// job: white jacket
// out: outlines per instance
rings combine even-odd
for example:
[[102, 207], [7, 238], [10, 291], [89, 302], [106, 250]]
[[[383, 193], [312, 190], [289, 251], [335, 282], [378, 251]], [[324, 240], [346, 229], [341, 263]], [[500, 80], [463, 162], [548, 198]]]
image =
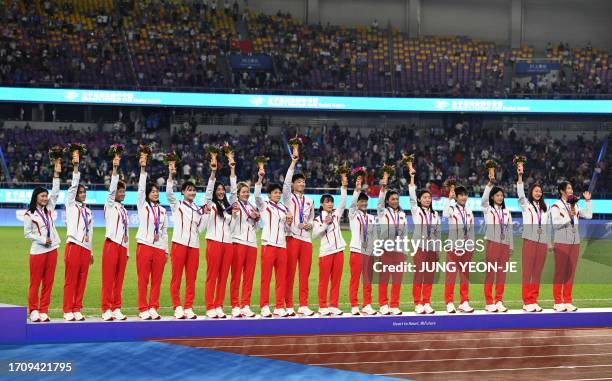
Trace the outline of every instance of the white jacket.
[[389, 239], [394, 240], [398, 237], [407, 237], [408, 231], [407, 220], [405, 212], [398, 208], [398, 210], [394, 210], [389, 207], [385, 207], [385, 198], [387, 191], [380, 190], [377, 206], [377, 213], [380, 239], [387, 240]]
[[314, 219], [313, 236], [316, 239], [320, 237], [321, 239], [319, 251], [319, 257], [321, 257], [344, 251], [346, 245], [340, 226], [340, 221], [346, 205], [347, 191], [346, 187], [341, 187], [341, 199], [338, 208], [337, 208], [331, 212], [331, 222], [328, 224], [324, 223], [329, 213], [322, 211], [320, 215]]
[[357, 253], [366, 254], [370, 255], [374, 245], [373, 240], [376, 235], [376, 218], [364, 211], [358, 210], [357, 205], [357, 201], [360, 193], [360, 189], [355, 189], [352, 198], [352, 202], [349, 208], [349, 223], [351, 234], [350, 251]]
[[467, 207], [463, 207], [454, 200], [451, 200], [445, 204], [443, 211], [443, 217], [448, 218], [449, 231], [448, 238], [451, 248], [457, 247], [463, 244], [462, 248], [465, 248], [465, 242], [462, 241], [470, 241], [470, 245], [475, 244], [475, 223], [473, 211]]
[[116, 243], [125, 247], [129, 247], [129, 223], [127, 211], [122, 203], [114, 201], [116, 195], [119, 179], [119, 175], [111, 176], [111, 180], [108, 197], [104, 206], [105, 224], [105, 237]]
[[239, 207], [239, 213], [236, 215], [232, 214], [231, 225], [233, 243], [241, 244], [253, 247], [257, 247], [256, 234], [258, 220], [254, 220], [251, 216], [255, 213], [258, 213], [257, 208], [248, 201], [244, 202], [239, 199], [237, 193], [237, 186], [232, 186], [232, 192]]
[[[24, 237], [32, 241], [30, 250], [30, 254], [34, 255], [47, 253], [59, 247], [60, 243], [60, 238], [56, 229], [55, 222], [53, 215], [56, 207], [60, 189], [60, 178], [53, 178], [53, 183], [51, 191], [48, 198], [48, 203], [46, 207], [46, 211], [38, 209], [33, 213], [26, 211], [24, 215]], [[48, 236], [51, 240], [51, 246], [45, 246]]]
[[[219, 216], [217, 212], [217, 207], [213, 200], [215, 189], [214, 190], [215, 178], [211, 176], [208, 182], [205, 195], [205, 203], [212, 209], [207, 220], [206, 231], [206, 239], [224, 243], [233, 243], [232, 236], [231, 218], [232, 220], [231, 208], [234, 202], [234, 195], [236, 192], [231, 191], [228, 200], [230, 207], [226, 210], [222, 211], [222, 217]], [[236, 184], [236, 177], [230, 177], [231, 189], [235, 190]]]
[[586, 207], [584, 210], [577, 205], [575, 205], [575, 210], [576, 214], [573, 218], [574, 223], [572, 227], [570, 213], [569, 215], [570, 206], [561, 199], [555, 202], [551, 207], [550, 211], [552, 219], [554, 234], [554, 243], [567, 244], [580, 244], [579, 224], [580, 218], [591, 219], [593, 213], [592, 208], [592, 204], [590, 200], [586, 202]]
[[264, 246], [268, 245], [282, 248], [286, 248], [286, 233], [289, 228], [286, 221], [288, 211], [286, 207], [280, 203], [276, 203], [271, 201], [264, 201], [261, 194], [262, 188], [261, 184], [256, 184], [254, 194], [257, 208], [261, 216], [263, 223], [263, 227], [261, 235], [261, 244]]
[[519, 204], [522, 210], [523, 224], [523, 229], [522, 238], [541, 243], [545, 243], [549, 246], [551, 246], [550, 224], [551, 219], [550, 210], [544, 211], [541, 210], [538, 203], [530, 203], [525, 195], [524, 184], [524, 183], [517, 183], [517, 192]]
[[300, 223], [308, 223], [313, 224], [315, 216], [314, 205], [312, 198], [305, 196], [300, 197], [292, 192], [292, 179], [294, 171], [290, 169], [287, 172], [283, 185], [282, 194], [282, 200], [294, 217], [287, 235], [305, 242], [311, 242], [311, 232], [300, 228]]
[[193, 248], [200, 248], [199, 233], [204, 232], [210, 213], [203, 213], [201, 207], [194, 203], [190, 203], [185, 200], [179, 201], [173, 191], [174, 182], [173, 179], [168, 178], [166, 185], [166, 194], [172, 213], [172, 217], [174, 221], [173, 230], [172, 242]]
[[[167, 215], [166, 209], [157, 204], [149, 203], [146, 200], [146, 191], [147, 173], [143, 171], [140, 175], [138, 187], [138, 196], [137, 205], [139, 221], [139, 226], [136, 238], [138, 243], [160, 249], [168, 253]], [[155, 241], [156, 224], [158, 237], [157, 241]]]
[[67, 243], [73, 243], [88, 249], [93, 256], [92, 248], [93, 234], [93, 215], [90, 209], [83, 203], [75, 200], [77, 194], [80, 178], [80, 172], [76, 173], [73, 172], [72, 182], [68, 190], [65, 204], [66, 210]]
[[503, 209], [491, 207], [489, 203], [489, 197], [492, 187], [487, 185], [482, 196], [481, 202], [486, 228], [485, 238], [490, 241], [509, 245], [511, 251], [513, 248], [513, 230], [511, 213], [508, 208]]
[[441, 223], [441, 219], [437, 211], [425, 210], [421, 209], [418, 205], [418, 203], [415, 185], [409, 185], [409, 191], [411, 210], [411, 214], [415, 230], [414, 229], [413, 239], [415, 242], [420, 241], [419, 246], [422, 250], [431, 251], [437, 251], [436, 242], [440, 243], [441, 235], [441, 231], [440, 227]]

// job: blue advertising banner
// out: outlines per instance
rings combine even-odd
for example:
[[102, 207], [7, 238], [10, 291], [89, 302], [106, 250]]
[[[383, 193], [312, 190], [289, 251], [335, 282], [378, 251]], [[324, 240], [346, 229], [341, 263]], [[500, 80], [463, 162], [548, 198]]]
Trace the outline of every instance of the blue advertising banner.
[[560, 70], [560, 62], [548, 62], [532, 63], [520, 62], [515, 65], [515, 72], [518, 74], [545, 74], [551, 71], [556, 70]]
[[263, 54], [246, 55], [238, 54], [234, 54], [230, 56], [230, 62], [232, 69], [237, 70], [271, 70], [273, 66], [272, 58], [270, 56]]
[[462, 99], [440, 98], [393, 98], [369, 97], [311, 96], [259, 95], [236, 94], [155, 92], [59, 89], [10, 88], [0, 86], [0, 102], [39, 102], [83, 104], [138, 105], [234, 108], [322, 110], [369, 111], [441, 112], [478, 112], [501, 113], [543, 113], [576, 114], [580, 113], [599, 114], [612, 114], [612, 100], [541, 100], [519, 99]]

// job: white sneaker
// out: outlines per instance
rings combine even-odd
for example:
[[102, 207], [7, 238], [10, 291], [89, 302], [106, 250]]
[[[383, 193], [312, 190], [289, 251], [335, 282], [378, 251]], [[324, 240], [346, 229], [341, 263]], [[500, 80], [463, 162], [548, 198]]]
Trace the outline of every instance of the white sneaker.
[[247, 318], [253, 318], [257, 315], [251, 311], [250, 306], [246, 305], [248, 306], [244, 306], [241, 311], [242, 315]]
[[197, 319], [197, 315], [194, 312], [192, 308], [187, 308], [189, 309], [185, 309], [184, 314], [185, 312], [185, 318], [191, 320]]
[[343, 315], [343, 311], [336, 307], [330, 307], [329, 310], [332, 315], [337, 316], [341, 316]]
[[395, 316], [402, 315], [402, 311], [397, 307], [393, 307], [395, 308], [390, 308], [390, 313]]
[[267, 306], [262, 307], [261, 310], [261, 316], [264, 318], [271, 318], [272, 316], [272, 314], [270, 310], [269, 306], [265, 305]]
[[330, 314], [330, 312], [328, 308], [320, 308], [319, 311], [319, 315], [322, 316], [329, 316]]
[[206, 317], [210, 318], [211, 319], [216, 319], [218, 317], [217, 314], [216, 309], [212, 308], [214, 309], [207, 310], [206, 313]]
[[148, 310], [146, 310], [144, 311], [139, 313], [138, 317], [142, 320], [151, 320], [151, 316]]
[[287, 317], [287, 313], [285, 309], [283, 308], [275, 308], [273, 312], [273, 315], [280, 317]]
[[49, 322], [50, 320], [49, 316], [45, 313], [40, 313], [39, 318], [40, 318], [40, 322]]
[[161, 318], [161, 317], [158, 312], [157, 312], [155, 308], [150, 308], [149, 310], [149, 314], [152, 320], [160, 320]]
[[39, 310], [32, 310], [30, 314], [30, 321], [33, 322], [39, 322], [40, 320], [40, 315], [38, 311]]
[[85, 319], [85, 317], [80, 313], [82, 312], [74, 312], [74, 319], [77, 321], [84, 321]]
[[507, 312], [508, 310], [508, 308], [504, 305], [502, 301], [498, 301], [496, 304], [497, 310], [497, 312]]
[[434, 314], [436, 312], [432, 307], [430, 304], [431, 303], [426, 303], [424, 306], [425, 313], [428, 314]]
[[115, 308], [117, 309], [113, 310], [113, 318], [116, 320], [122, 321], [127, 319], [127, 317], [123, 314], [119, 308]]
[[446, 307], [447, 313], [451, 313], [453, 314], [457, 312], [457, 311], [453, 302], [449, 302]]
[[359, 307], [352, 307], [351, 310], [351, 314], [354, 316], [360, 316], [361, 314], [359, 310]]
[[578, 310], [578, 308], [572, 304], [570, 303], [566, 303], [565, 305], [566, 311], [570, 312], [574, 312]]
[[287, 308], [286, 311], [286, 313], [288, 317], [292, 317], [296, 316], [296, 314], [294, 308]]
[[67, 321], [75, 321], [75, 318], [73, 313], [71, 312], [67, 312], [69, 313], [64, 313], [63, 318]]
[[539, 306], [536, 302], [534, 305], [533, 303], [535, 310], [536, 308], [536, 312], [542, 312], [543, 310], [541, 306]]
[[390, 315], [390, 310], [388, 305], [384, 305], [380, 307], [379, 313], [382, 315]]
[[474, 309], [470, 306], [468, 301], [464, 301], [464, 302], [460, 304], [458, 310], [463, 313], [473, 313], [474, 311]]
[[523, 305], [523, 310], [526, 312], [531, 312], [529, 313], [536, 312], [536, 309], [534, 304], [529, 304], [527, 305]]
[[316, 313], [307, 306], [300, 306], [298, 309], [298, 314], [304, 316], [309, 317], [314, 315]]
[[366, 314], [370, 316], [378, 314], [376, 313], [378, 312], [374, 310], [370, 304], [369, 304], [362, 308], [361, 312]]
[[222, 307], [218, 307], [215, 309], [217, 316], [217, 318], [224, 319], [227, 317]]
[[102, 314], [102, 320], [105, 321], [112, 321], [114, 318], [111, 310], [109, 309]]
[[423, 314], [425, 313], [425, 309], [423, 305], [421, 304], [417, 304], [415, 307], [415, 313], [419, 314]]
[[554, 304], [553, 309], [556, 312], [565, 312], [566, 310], [566, 305], [561, 303], [562, 304]]
[[177, 306], [175, 309], [174, 314], [174, 318], [177, 319], [185, 319], [185, 313], [182, 306]]
[[485, 311], [488, 312], [498, 312], [498, 309], [496, 304], [487, 304], [485, 307]]
[[236, 306], [232, 308], [232, 318], [237, 319], [242, 317], [242, 312], [240, 308]]

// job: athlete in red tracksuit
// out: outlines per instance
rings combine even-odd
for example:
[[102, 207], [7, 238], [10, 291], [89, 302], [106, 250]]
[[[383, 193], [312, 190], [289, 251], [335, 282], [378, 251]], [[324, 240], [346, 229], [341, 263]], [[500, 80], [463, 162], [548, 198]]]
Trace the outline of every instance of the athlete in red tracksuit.
[[[332, 195], [328, 194], [322, 195], [320, 203], [321, 214], [314, 220], [313, 233], [314, 238], [321, 238], [319, 257], [319, 282], [318, 286], [319, 308], [319, 316], [326, 316], [332, 315], [340, 317], [343, 313], [338, 304], [341, 278], [343, 270], [345, 242], [340, 226], [340, 222], [346, 205], [347, 191], [347, 175], [342, 176], [341, 198], [340, 203], [337, 209], [333, 209], [334, 200]], [[329, 305], [327, 291], [331, 280], [331, 288], [329, 296]]]
[[448, 219], [449, 232], [447, 240], [450, 242], [450, 250], [448, 250], [446, 260], [448, 264], [452, 263], [455, 269], [447, 269], [445, 283], [445, 301], [448, 313], [455, 313], [457, 310], [454, 304], [454, 292], [457, 273], [459, 273], [460, 279], [460, 304], [458, 308], [459, 312], [468, 313], [475, 312], [469, 303], [469, 265], [472, 260], [475, 242], [475, 234], [474, 215], [471, 209], [467, 207], [468, 195], [467, 189], [463, 186], [457, 186], [456, 188], [449, 191], [448, 201], [445, 205], [443, 211], [443, 217]]
[[112, 162], [113, 167], [108, 197], [104, 207], [105, 221], [105, 239], [102, 257], [102, 281], [101, 304], [103, 313], [102, 317], [103, 321], [118, 320], [125, 320], [126, 316], [121, 312], [122, 298], [122, 289], [126, 265], [129, 255], [128, 251], [129, 243], [129, 229], [128, 214], [122, 203], [125, 197], [125, 183], [119, 181], [118, 169], [121, 157], [115, 157]]
[[[366, 315], [375, 315], [377, 312], [371, 307], [372, 299], [372, 283], [374, 258], [372, 254], [374, 234], [375, 230], [375, 217], [367, 213], [368, 196], [362, 190], [362, 177], [358, 176], [356, 182], [355, 188], [348, 214], [351, 233], [350, 250], [350, 267], [349, 298], [351, 306], [351, 313], [356, 316], [362, 313]], [[363, 302], [361, 311], [360, 313], [359, 306], [358, 293], [359, 289], [360, 279], [362, 279]]]
[[299, 266], [299, 303], [298, 314], [304, 316], [311, 316], [315, 313], [308, 307], [309, 282], [312, 260], [312, 244], [311, 233], [314, 217], [314, 202], [311, 198], [304, 195], [305, 183], [305, 176], [300, 173], [294, 174], [295, 166], [299, 158], [298, 156], [292, 156], [292, 160], [283, 182], [283, 202], [295, 218], [289, 228], [287, 238], [287, 273], [285, 302], [288, 316], [295, 316], [293, 299], [295, 272]]
[[164, 270], [168, 255], [167, 212], [159, 203], [159, 192], [157, 186], [151, 183], [147, 185], [146, 158], [141, 157], [139, 162], [141, 170], [138, 187], [138, 196], [137, 205], [139, 221], [139, 227], [136, 237], [137, 243], [136, 260], [138, 279], [138, 300], [139, 318], [143, 320], [157, 320], [162, 319], [158, 313], [160, 288]]
[[417, 193], [414, 178], [416, 173], [414, 169], [410, 169], [410, 177], [409, 192], [411, 208], [411, 214], [415, 228], [413, 238], [413, 242], [420, 242], [419, 247], [413, 257], [413, 262], [415, 266], [415, 270], [413, 282], [413, 298], [415, 306], [415, 312], [419, 314], [432, 314], [436, 312], [431, 305], [431, 296], [433, 283], [435, 274], [435, 270], [421, 268], [424, 266], [430, 266], [436, 263], [439, 257], [437, 243], [441, 242], [440, 233], [440, 225], [441, 221], [437, 211], [433, 211], [431, 193], [426, 190], [422, 190]]
[[554, 233], [554, 247], [555, 269], [553, 281], [553, 292], [554, 304], [553, 309], [558, 312], [566, 311], [571, 312], [576, 311], [577, 307], [573, 305], [572, 294], [574, 279], [580, 251], [580, 245], [579, 222], [580, 218], [591, 219], [593, 214], [590, 192], [584, 192], [583, 197], [586, 202], [586, 207], [582, 208], [577, 205], [577, 200], [574, 195], [572, 185], [566, 181], [562, 181], [558, 186], [560, 198], [551, 207], [551, 214]]
[[[174, 225], [170, 255], [172, 267], [170, 290], [174, 311], [174, 318], [179, 319], [196, 319], [197, 317], [192, 308], [195, 295], [195, 287], [200, 255], [199, 249], [200, 245], [199, 233], [204, 232], [210, 213], [194, 203], [197, 191], [195, 185], [192, 181], [185, 181], [181, 187], [181, 193], [185, 199], [179, 201], [173, 191], [176, 173], [175, 163], [169, 163], [169, 177], [166, 184], [166, 194], [168, 202], [171, 208]], [[180, 291], [183, 272], [185, 272], [185, 294], [184, 303], [181, 302]]]
[[80, 321], [85, 320], [81, 312], [89, 268], [94, 261], [92, 250], [93, 222], [93, 215], [90, 209], [85, 205], [86, 195], [86, 190], [84, 186], [79, 184], [80, 177], [78, 157], [73, 157], [73, 173], [72, 182], [67, 194], [65, 203], [66, 209], [67, 241], [65, 255], [65, 275], [63, 309], [65, 321]]
[[[278, 184], [269, 184], [268, 189], [268, 201], [264, 201], [261, 194], [262, 188], [262, 183], [265, 173], [259, 172], [254, 194], [257, 208], [263, 221], [263, 227], [261, 235], [262, 248], [261, 255], [261, 277], [260, 298], [261, 316], [268, 319], [274, 315], [283, 317], [287, 316], [285, 300], [285, 288], [287, 259], [286, 246], [286, 232], [293, 218], [290, 211], [280, 203], [282, 187]], [[275, 291], [276, 307], [272, 313], [269, 307], [270, 284], [273, 270], [275, 274]]]
[[230, 296], [232, 308], [232, 317], [236, 318], [243, 317], [252, 318], [256, 316], [250, 309], [250, 304], [254, 275], [257, 259], [257, 243], [256, 234], [258, 221], [260, 220], [260, 215], [256, 207], [249, 202], [249, 187], [247, 183], [241, 182], [236, 185], [232, 184], [232, 191], [237, 193], [234, 197], [237, 200], [232, 209], [232, 218], [231, 222], [234, 253], [231, 268]]
[[[210, 177], [206, 189], [205, 200], [207, 207], [211, 209], [206, 228], [206, 259], [207, 263], [205, 293], [206, 314], [207, 318], [226, 318], [223, 306], [228, 278], [234, 252], [231, 225], [232, 216], [231, 211], [235, 192], [230, 192], [230, 200], [227, 199], [225, 186], [216, 181], [217, 163], [212, 161]], [[230, 180], [234, 187], [236, 183], [235, 172], [235, 163], [232, 159], [229, 163], [231, 172]]]
[[541, 185], [535, 184], [530, 187], [528, 196], [525, 195], [524, 185], [522, 181], [523, 170], [520, 166], [518, 169], [517, 193], [519, 202], [522, 210], [523, 224], [522, 273], [522, 288], [523, 310], [527, 312], [541, 312], [543, 309], [537, 304], [540, 286], [540, 281], [547, 254], [547, 247], [552, 248], [551, 237], [549, 230], [550, 222], [550, 213], [544, 201], [542, 189]]
[[24, 216], [24, 237], [32, 241], [29, 259], [30, 279], [28, 297], [28, 307], [31, 322], [45, 322], [50, 321], [48, 314], [57, 260], [57, 249], [60, 244], [60, 239], [55, 226], [55, 222], [53, 214], [57, 203], [60, 189], [60, 180], [61, 166], [59, 162], [55, 164], [52, 189], [50, 193], [44, 188], [39, 187], [34, 189], [29, 207]]

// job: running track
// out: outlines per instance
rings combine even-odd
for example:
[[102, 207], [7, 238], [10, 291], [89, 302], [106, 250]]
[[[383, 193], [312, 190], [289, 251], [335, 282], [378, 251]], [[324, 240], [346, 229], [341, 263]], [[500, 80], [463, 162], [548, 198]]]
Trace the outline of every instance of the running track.
[[179, 339], [160, 340], [166, 343], [170, 343], [266, 358], [414, 380], [472, 380], [476, 377], [488, 380], [579, 380], [586, 381], [612, 380], [612, 328], [592, 329], [473, 331], [450, 332], [325, 335]]

